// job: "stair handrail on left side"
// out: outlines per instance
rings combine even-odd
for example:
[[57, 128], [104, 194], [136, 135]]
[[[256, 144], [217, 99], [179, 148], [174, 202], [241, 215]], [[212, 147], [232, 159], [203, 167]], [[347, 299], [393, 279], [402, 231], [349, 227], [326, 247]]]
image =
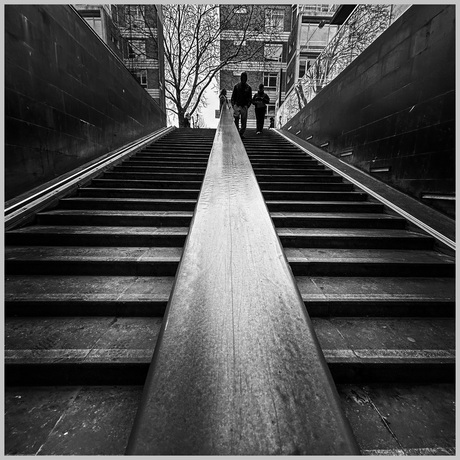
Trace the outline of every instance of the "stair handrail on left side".
[[341, 406], [341, 402], [311, 322], [268, 211], [245, 149], [229, 109], [224, 104], [210, 155], [206, 172], [147, 377], [143, 393], [126, 451], [127, 455], [354, 455], [360, 452]]
[[58, 178], [51, 181], [28, 192], [8, 201], [5, 206], [4, 212], [5, 224], [5, 230], [9, 230], [30, 220], [36, 212], [40, 211], [47, 207], [51, 204], [79, 187], [83, 186], [105, 169], [112, 166], [126, 158], [150, 143], [164, 136], [176, 128], [172, 127], [164, 127], [148, 135], [142, 137], [69, 172], [62, 175]]

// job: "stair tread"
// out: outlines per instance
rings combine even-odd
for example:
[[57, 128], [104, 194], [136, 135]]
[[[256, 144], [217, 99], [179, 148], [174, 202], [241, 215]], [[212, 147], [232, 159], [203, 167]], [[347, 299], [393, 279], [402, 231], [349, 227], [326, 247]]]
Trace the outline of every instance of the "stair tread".
[[[57, 210], [51, 210], [38, 213], [37, 215], [50, 215], [48, 216], [57, 215], [87, 215], [126, 216], [143, 216], [147, 217], [168, 216], [193, 217], [193, 211], [157, 211], [159, 210], [146, 211], [113, 210], [73, 210], [59, 209]], [[165, 202], [196, 202], [196, 200], [162, 200]]]
[[[59, 225], [34, 225], [30, 226], [8, 231], [6, 233], [24, 234], [37, 233], [49, 234], [58, 233], [85, 234], [89, 233], [94, 234], [135, 234], [143, 235], [160, 234], [164, 235], [173, 234], [188, 234], [188, 227], [144, 227], [140, 226], [126, 227], [109, 226]], [[378, 229], [347, 229], [325, 228], [277, 228], [276, 231], [279, 236], [296, 236], [322, 238], [341, 238], [352, 237], [375, 238], [410, 238], [431, 239], [430, 236], [410, 231], [398, 229], [390, 229], [386, 230]]]
[[455, 279], [442, 277], [437, 278], [431, 277], [364, 277], [296, 276], [297, 285], [304, 301], [324, 301], [324, 302], [349, 300], [356, 301], [405, 301], [428, 301], [437, 300], [451, 302], [455, 301]]
[[355, 219], [364, 218], [370, 218], [384, 220], [404, 220], [400, 217], [382, 213], [343, 213], [337, 212], [333, 213], [303, 212], [284, 212], [270, 212], [271, 217], [280, 218], [286, 218], [299, 217], [303, 218], [320, 219], [344, 219], [357, 218]]
[[363, 249], [359, 248], [355, 249], [317, 248], [288, 248], [284, 250], [289, 263], [296, 262], [309, 263], [316, 262], [339, 263], [358, 263], [363, 264], [394, 263], [417, 264], [454, 264], [454, 259], [450, 256], [429, 250], [421, 250], [415, 249], [411, 250], [399, 249]]
[[41, 301], [45, 300], [54, 301], [86, 301], [90, 300], [101, 301], [143, 301], [147, 302], [168, 300], [175, 278], [171, 276], [74, 276], [39, 275], [27, 276], [15, 275], [6, 277], [5, 286], [5, 296], [6, 300], [25, 301]]
[[127, 234], [132, 235], [187, 235], [189, 228], [187, 227], [147, 227], [135, 226], [131, 227], [103, 226], [79, 226], [73, 225], [67, 226], [63, 225], [59, 226], [47, 225], [36, 225], [9, 231], [6, 233], [23, 234], [34, 234], [38, 233], [45, 234], [91, 234], [112, 235], [116, 234], [125, 235]]
[[[63, 301], [86, 301], [90, 299], [98, 301], [137, 301], [168, 300], [174, 277], [125, 276], [100, 276], [12, 275], [7, 275], [5, 283], [5, 300], [28, 301], [58, 300]], [[317, 277], [297, 276], [296, 281], [302, 297], [306, 301], [322, 301], [327, 302], [341, 300], [366, 301], [370, 299], [374, 301], [416, 301], [425, 302], [434, 301], [455, 302], [455, 280], [451, 278], [400, 277]]]
[[[183, 248], [167, 247], [124, 247], [120, 248], [108, 247], [92, 247], [88, 248], [77, 246], [35, 246], [31, 247], [17, 246], [8, 246], [5, 250], [5, 260], [37, 260], [41, 261], [48, 260], [122, 260], [144, 262], [166, 260], [179, 260]], [[419, 264], [454, 264], [454, 260], [451, 256], [427, 250], [381, 249], [346, 249], [324, 248], [285, 248], [285, 253], [289, 262], [304, 263], [354, 263], [367, 264], [390, 263]]]
[[[118, 318], [114, 317], [83, 318], [79, 317], [49, 318], [9, 318], [5, 325], [5, 363], [78, 363], [83, 361], [93, 363], [108, 362], [113, 363], [137, 362], [150, 363], [161, 325], [161, 318], [143, 317]], [[347, 363], [364, 362], [395, 362], [399, 364], [411, 363], [440, 362], [453, 363], [455, 358], [455, 323], [449, 319], [439, 318], [315, 318], [312, 323], [327, 361]]]
[[40, 262], [51, 261], [61, 262], [70, 261], [80, 261], [89, 262], [105, 261], [139, 263], [179, 262], [183, 249], [182, 247], [93, 247], [68, 246], [8, 246], [5, 251], [5, 261], [36, 261]]

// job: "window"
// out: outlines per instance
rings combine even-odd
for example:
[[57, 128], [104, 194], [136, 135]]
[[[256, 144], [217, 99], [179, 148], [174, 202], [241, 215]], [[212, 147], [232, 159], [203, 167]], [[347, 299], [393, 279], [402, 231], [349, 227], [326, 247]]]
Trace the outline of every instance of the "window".
[[267, 117], [274, 117], [275, 115], [275, 104], [268, 104], [267, 107], [267, 111], [266, 113]]
[[263, 78], [264, 82], [264, 86], [267, 88], [276, 88], [277, 86], [277, 73], [264, 73]]
[[282, 61], [283, 45], [281, 44], [265, 44], [264, 47], [264, 59], [267, 61], [271, 61], [280, 62]]
[[142, 60], [146, 58], [146, 45], [145, 40], [131, 40], [129, 43], [129, 58], [132, 59], [138, 59]]
[[147, 87], [147, 71], [145, 70], [141, 70], [134, 72], [133, 75], [140, 85], [145, 88]]
[[237, 14], [247, 14], [247, 8], [243, 7], [239, 7], [241, 8], [237, 8], [233, 11]]
[[103, 38], [102, 33], [102, 22], [101, 17], [85, 17], [86, 22], [91, 26], [94, 31], [98, 34], [100, 38]]
[[125, 15], [126, 19], [129, 24], [133, 24], [135, 26], [145, 26], [145, 6], [141, 5], [127, 5], [125, 8]]
[[275, 31], [282, 32], [284, 31], [284, 10], [274, 9], [269, 8], [265, 12], [265, 30], [271, 32]]

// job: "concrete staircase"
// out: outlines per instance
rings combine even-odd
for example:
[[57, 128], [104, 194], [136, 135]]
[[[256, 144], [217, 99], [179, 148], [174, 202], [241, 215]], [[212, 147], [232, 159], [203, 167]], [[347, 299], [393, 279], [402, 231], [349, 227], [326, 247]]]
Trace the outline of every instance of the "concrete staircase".
[[[6, 311], [6, 425], [5, 454], [123, 455], [174, 278], [212, 146], [214, 130], [176, 130], [96, 179], [76, 195], [62, 200], [57, 208], [39, 213], [35, 225], [6, 232]], [[275, 134], [268, 131], [259, 137], [247, 132], [244, 142], [270, 213], [342, 399], [343, 405], [363, 454], [453, 454], [455, 444], [454, 411], [455, 287], [453, 256], [435, 251], [432, 237], [410, 229], [403, 218], [387, 213], [383, 206]]]
[[434, 250], [433, 238], [417, 230], [409, 230], [404, 218], [387, 213], [382, 205], [276, 134], [266, 130], [263, 135], [247, 134], [243, 140], [268, 208], [308, 311], [359, 445], [363, 454], [412, 455], [454, 454], [455, 353], [455, 266], [453, 257]]
[[80, 189], [78, 194], [61, 200], [57, 208], [38, 213], [35, 225], [6, 232], [5, 336], [6, 340], [6, 424], [5, 453], [25, 455], [41, 454], [54, 455], [120, 455], [124, 453], [144, 382], [191, 220], [214, 137], [215, 130], [176, 130], [137, 153], [128, 160], [92, 181], [91, 185]]

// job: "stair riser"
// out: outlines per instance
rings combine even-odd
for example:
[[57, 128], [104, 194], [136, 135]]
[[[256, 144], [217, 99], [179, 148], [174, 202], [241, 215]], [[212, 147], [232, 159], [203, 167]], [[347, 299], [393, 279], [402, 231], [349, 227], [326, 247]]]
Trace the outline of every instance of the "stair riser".
[[270, 212], [329, 212], [348, 213], [352, 212], [357, 213], [378, 213], [382, 211], [383, 207], [382, 205], [365, 203], [366, 202], [331, 203], [323, 202], [325, 203], [317, 202], [306, 203], [304, 202], [294, 203], [272, 202], [268, 201], [266, 204]]
[[[158, 190], [156, 189], [169, 190], [171, 189], [176, 190], [200, 190], [201, 186], [201, 182], [197, 181], [192, 182], [192, 181], [185, 182], [175, 181], [173, 182], [169, 181], [149, 181], [149, 185], [151, 186], [151, 189]], [[91, 193], [100, 193], [104, 191], [100, 188], [87, 187], [79, 189], [78, 196], [92, 196]], [[126, 188], [120, 189], [114, 187], [114, 191], [126, 191]], [[107, 192], [110, 193], [110, 187], [107, 187]], [[149, 198], [146, 195], [145, 198]], [[144, 188], [143, 192], [146, 191]]]
[[445, 264], [411, 264], [386, 262], [365, 263], [335, 262], [312, 262], [307, 263], [301, 262], [289, 262], [294, 276], [360, 276], [364, 277], [368, 276], [383, 277], [393, 276], [416, 277], [451, 277], [455, 276], [455, 266]]
[[276, 167], [256, 165], [252, 165], [255, 173], [261, 173], [265, 172], [267, 173], [284, 174], [289, 177], [292, 174], [315, 174], [315, 172], [319, 174], [324, 173], [326, 171], [323, 165], [309, 165], [296, 167], [282, 166]]
[[137, 211], [158, 211], [162, 210], [166, 211], [171, 210], [193, 211], [196, 205], [196, 201], [198, 197], [198, 192], [194, 193], [187, 193], [179, 194], [174, 198], [177, 200], [195, 200], [191, 202], [176, 201], [168, 202], [153, 201], [155, 198], [160, 199], [166, 199], [166, 194], [156, 194], [149, 203], [132, 201], [126, 202], [114, 200], [115, 201], [97, 201], [77, 200], [79, 201], [67, 200], [61, 202], [60, 209], [75, 210], [118, 210], [122, 211], [126, 210]]
[[[333, 176], [333, 172], [330, 170], [322, 169], [318, 167], [317, 169], [312, 168], [304, 169], [294, 169], [264, 168], [253, 167], [257, 180], [264, 182], [272, 180], [272, 176], [280, 177], [280, 181], [284, 182], [289, 181], [299, 181], [304, 180], [308, 182], [310, 179], [308, 176], [322, 176], [321, 181], [325, 179], [323, 178]], [[342, 178], [338, 177], [337, 182], [341, 182]], [[297, 177], [299, 176], [306, 176], [308, 177]]]
[[[105, 247], [109, 246], [118, 247], [135, 247], [139, 246], [146, 247], [179, 247], [185, 245], [186, 235], [173, 234], [169, 235], [140, 235], [134, 234], [130, 235], [92, 234], [42, 234], [32, 233], [26, 234], [16, 233], [7, 233], [4, 238], [7, 245], [42, 246], [92, 246]], [[410, 249], [427, 250], [432, 249], [433, 244], [431, 239], [390, 237], [386, 238], [347, 237], [333, 238], [286, 236], [280, 236], [280, 241], [285, 248], [324, 248], [347, 249]]]
[[[81, 363], [5, 364], [5, 378], [7, 386], [50, 385], [141, 385], [145, 384], [150, 361], [140, 362], [114, 363]], [[384, 363], [369, 364], [341, 363], [327, 362], [335, 383], [402, 382], [420, 384], [426, 382], [435, 383], [451, 383], [455, 377], [455, 363], [432, 363], [418, 364], [396, 363], [392, 364]]]
[[342, 178], [338, 176], [333, 176], [331, 171], [325, 171], [317, 174], [299, 175], [298, 174], [294, 175], [274, 174], [256, 174], [256, 177], [259, 183], [288, 182], [296, 182], [294, 183], [302, 182], [333, 183], [342, 183]]
[[[81, 301], [58, 300], [48, 301], [33, 301], [11, 300], [5, 299], [5, 317], [82, 316], [123, 316], [156, 317], [163, 316], [167, 305], [167, 298], [163, 301], [158, 300], [138, 301], [93, 301], [89, 300]], [[306, 309], [311, 317], [321, 318], [338, 316], [345, 317], [367, 316], [372, 317], [428, 317], [433, 318], [440, 317], [453, 318], [455, 314], [455, 302], [420, 302], [412, 300], [405, 301], [371, 300], [363, 300], [359, 299], [354, 301], [346, 300], [314, 301], [304, 300]]]
[[[5, 264], [5, 273], [9, 275], [89, 275], [122, 276], [174, 276], [177, 269], [178, 261], [159, 262], [127, 261], [119, 260], [115, 261], [71, 260], [7, 260]], [[322, 262], [301, 262], [289, 261], [294, 276], [373, 276], [377, 277], [396, 276], [425, 277], [429, 276], [450, 277], [455, 276], [455, 269], [452, 265], [434, 264], [412, 264], [384, 262], [378, 263]]]
[[[109, 180], [105, 179], [95, 179], [91, 182], [92, 187], [105, 188], [146, 188], [154, 189], [157, 187], [156, 184], [158, 180], [167, 180], [167, 179], [158, 174], [152, 174], [150, 177], [151, 180], [143, 181], [142, 180], [136, 181]], [[183, 178], [185, 185], [189, 182], [195, 182], [200, 179], [198, 175], [190, 175], [180, 176], [172, 175], [175, 180]]]
[[143, 172], [107, 172], [102, 175], [102, 178], [107, 179], [120, 179], [124, 180], [147, 179], [152, 179], [151, 176], [162, 172], [166, 172], [165, 173], [177, 171], [178, 174], [185, 173], [193, 174], [194, 173], [199, 173], [204, 175], [206, 167], [200, 168], [189, 167], [189, 168], [180, 166], [174, 167], [168, 167], [158, 166], [155, 170], [151, 172], [147, 171]]
[[99, 234], [88, 234], [86, 235], [72, 234], [7, 234], [5, 240], [7, 245], [40, 246], [80, 246], [113, 247], [180, 247], [184, 245], [186, 240], [186, 235], [182, 234], [160, 235], [112, 235], [109, 233], [103, 235]]
[[388, 219], [364, 218], [355, 219], [339, 218], [323, 218], [319, 219], [314, 217], [278, 217], [272, 216], [272, 219], [276, 227], [317, 228], [359, 228], [368, 229], [372, 228], [379, 229], [403, 229], [405, 226], [405, 221], [397, 219], [392, 220]]
[[321, 192], [317, 191], [307, 192], [297, 192], [267, 191], [263, 191], [263, 195], [266, 200], [284, 200], [293, 201], [297, 200], [314, 201], [367, 201], [367, 195], [362, 193], [350, 192]]
[[324, 183], [320, 182], [316, 183], [279, 183], [275, 182], [271, 183], [263, 182], [259, 182], [259, 185], [262, 191], [273, 191], [277, 190], [282, 191], [286, 191], [290, 190], [295, 191], [332, 191], [349, 192], [353, 190], [353, 186], [351, 184], [337, 183]]
[[[193, 210], [197, 203], [169, 203], [155, 202], [154, 199], [167, 199], [167, 194], [157, 193], [150, 193], [151, 202], [121, 201], [112, 201], [74, 200], [62, 200], [59, 208], [64, 209], [85, 210], [83, 209], [100, 210], [127, 210], [140, 211], [163, 210]], [[353, 212], [364, 213], [373, 213], [381, 211], [380, 206], [375, 206], [350, 202], [342, 204], [338, 203], [326, 203], [316, 202], [306, 203], [302, 202], [296, 203], [275, 203], [267, 202], [268, 210], [275, 212], [332, 212], [349, 213]], [[179, 200], [197, 200], [199, 192], [193, 193], [176, 193], [170, 197]], [[136, 193], [134, 192], [123, 195], [120, 191], [118, 194], [105, 194], [107, 198], [126, 198], [136, 198]], [[144, 198], [146, 194], [138, 194], [138, 197]]]
[[149, 262], [135, 261], [137, 262], [119, 260], [115, 261], [94, 261], [90, 260], [84, 261], [53, 261], [55, 260], [39, 261], [34, 260], [28, 261], [15, 261], [11, 260], [5, 262], [5, 272], [9, 275], [76, 275], [99, 276], [175, 276], [179, 261]]
[[[140, 197], [138, 198], [151, 199], [172, 199], [170, 200], [179, 199], [198, 199], [199, 189], [191, 190], [181, 189], [177, 190], [163, 189], [149, 189], [148, 195], [139, 193]], [[126, 195], [121, 192], [117, 198], [130, 198]], [[61, 200], [61, 203], [73, 201], [78, 201], [76, 200], [67, 199], [65, 200]], [[109, 196], [106, 197], [110, 198]]]
[[161, 301], [154, 300], [142, 301], [93, 301], [89, 300], [81, 301], [38, 301], [34, 302], [30, 301], [11, 301], [5, 300], [5, 315], [8, 317], [43, 317], [48, 316], [53, 317], [96, 316], [140, 317], [162, 317], [165, 312], [167, 304], [167, 300]]
[[192, 216], [157, 216], [153, 217], [139, 216], [91, 216], [82, 216], [38, 215], [38, 223], [45, 225], [95, 225], [118, 226], [133, 226], [158, 227], [167, 226], [172, 227], [176, 226], [179, 227], [190, 226]]
[[291, 247], [294, 248], [314, 248], [347, 249], [402, 249], [429, 250], [433, 248], [433, 243], [431, 239], [413, 238], [405, 238], [391, 237], [385, 238], [347, 237], [333, 238], [286, 236], [280, 236], [280, 241], [285, 248]]

